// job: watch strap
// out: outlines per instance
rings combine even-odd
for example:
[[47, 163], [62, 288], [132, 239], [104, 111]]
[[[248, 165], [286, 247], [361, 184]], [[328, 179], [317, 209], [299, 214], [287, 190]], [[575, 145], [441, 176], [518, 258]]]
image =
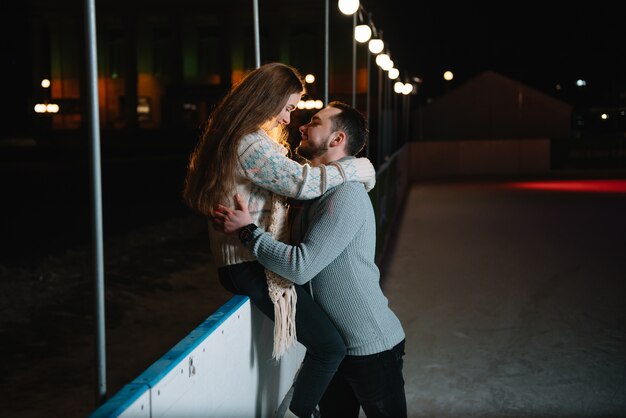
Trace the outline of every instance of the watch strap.
[[252, 240], [253, 236], [253, 231], [257, 229], [258, 228], [256, 224], [252, 223], [241, 228], [238, 235], [241, 242], [245, 244], [247, 244]]

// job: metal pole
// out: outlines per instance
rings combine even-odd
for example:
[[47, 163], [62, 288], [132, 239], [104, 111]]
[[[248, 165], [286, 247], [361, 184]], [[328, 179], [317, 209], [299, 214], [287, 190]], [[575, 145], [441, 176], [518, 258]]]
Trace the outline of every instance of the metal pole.
[[392, 117], [393, 113], [392, 104], [392, 99], [391, 95], [392, 91], [390, 87], [390, 80], [385, 72], [384, 76], [385, 102], [384, 106], [386, 110], [385, 115], [385, 124], [386, 128], [385, 133], [385, 143], [384, 141], [385, 149], [384, 154], [385, 158], [389, 155], [391, 155], [393, 150], [393, 136], [393, 122]]
[[356, 108], [356, 40], [354, 35], [357, 21], [357, 14], [356, 11], [353, 15], [352, 41], [352, 106]]
[[[370, 76], [371, 66], [371, 61], [372, 57], [368, 49], [366, 52], [367, 62], [367, 79], [366, 102], [366, 120], [370, 123], [370, 107], [371, 94], [370, 90], [371, 84]], [[370, 134], [367, 138], [366, 151], [366, 155], [368, 159], [370, 156]], [[371, 135], [371, 130], [370, 133]]]
[[97, 366], [97, 379], [96, 404], [99, 405], [103, 403], [106, 397], [106, 360], [104, 286], [102, 208], [100, 140], [97, 71], [97, 53], [95, 7], [94, 0], [85, 0], [85, 19], [87, 70], [87, 91], [89, 115], [89, 130], [91, 141], [92, 210], [93, 222], [92, 238], [93, 250], [95, 303]]
[[324, 60], [324, 105], [327, 105], [329, 102], [329, 0], [325, 0], [325, 37]]
[[383, 151], [383, 143], [385, 139], [384, 130], [384, 120], [382, 112], [383, 108], [382, 99], [383, 92], [382, 69], [379, 65], [378, 68], [378, 116], [378, 130], [377, 153], [377, 168], [384, 162], [382, 157]]
[[260, 46], [259, 23], [258, 0], [253, 0], [253, 10], [254, 28], [255, 50], [255, 60], [256, 68], [260, 67], [261, 63], [260, 58]]

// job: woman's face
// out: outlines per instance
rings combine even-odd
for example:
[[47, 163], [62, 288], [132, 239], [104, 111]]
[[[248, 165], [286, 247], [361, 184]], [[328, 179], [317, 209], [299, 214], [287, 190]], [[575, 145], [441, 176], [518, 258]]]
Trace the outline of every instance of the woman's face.
[[295, 110], [299, 101], [301, 98], [301, 93], [292, 93], [289, 97], [286, 103], [282, 108], [279, 114], [274, 118], [270, 121], [269, 126], [270, 130], [275, 128], [279, 125], [288, 125], [290, 122], [290, 116], [291, 112]]

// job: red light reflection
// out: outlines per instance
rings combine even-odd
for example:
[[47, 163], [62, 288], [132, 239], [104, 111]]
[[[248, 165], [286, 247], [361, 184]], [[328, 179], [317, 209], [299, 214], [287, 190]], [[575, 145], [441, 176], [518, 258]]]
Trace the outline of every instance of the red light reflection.
[[508, 187], [520, 189], [567, 192], [596, 193], [626, 193], [626, 180], [550, 180], [548, 181], [533, 181], [509, 183]]

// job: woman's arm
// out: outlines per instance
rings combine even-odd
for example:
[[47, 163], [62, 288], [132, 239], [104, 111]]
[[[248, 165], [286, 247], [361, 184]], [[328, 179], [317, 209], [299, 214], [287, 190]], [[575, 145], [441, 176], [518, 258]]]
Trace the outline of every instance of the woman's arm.
[[368, 191], [374, 187], [376, 174], [372, 164], [367, 158], [352, 158], [325, 166], [313, 167], [307, 164], [302, 165], [292, 160], [278, 151], [277, 147], [266, 138], [259, 136], [241, 152], [239, 157], [242, 168], [251, 181], [261, 187], [280, 195], [304, 200], [308, 200], [322, 195], [326, 190], [348, 181], [357, 181], [365, 184]]

